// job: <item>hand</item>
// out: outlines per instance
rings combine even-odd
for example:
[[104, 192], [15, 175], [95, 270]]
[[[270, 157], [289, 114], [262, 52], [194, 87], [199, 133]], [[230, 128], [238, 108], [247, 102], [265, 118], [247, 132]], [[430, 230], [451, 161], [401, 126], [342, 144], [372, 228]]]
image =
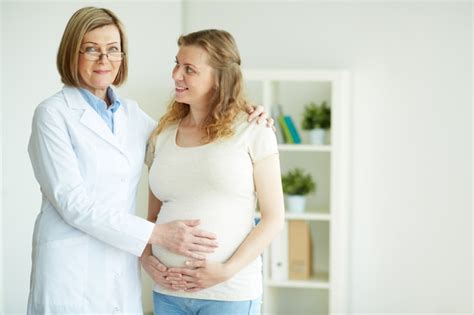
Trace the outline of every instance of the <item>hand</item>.
[[200, 220], [178, 220], [162, 224], [156, 224], [149, 242], [153, 244], [158, 244], [175, 253], [187, 256], [194, 259], [203, 259], [207, 258], [201, 253], [212, 253], [218, 245], [215, 234], [195, 228], [200, 224]]
[[145, 252], [140, 258], [140, 262], [143, 268], [153, 281], [161, 286], [170, 290], [183, 290], [187, 287], [185, 286], [186, 282], [183, 280], [173, 280], [167, 279], [168, 275], [168, 268], [164, 265], [154, 256], [149, 252]]
[[250, 122], [258, 118], [257, 123], [259, 124], [266, 120], [266, 125], [267, 127], [271, 127], [274, 132], [276, 132], [276, 128], [274, 126], [274, 121], [271, 117], [267, 117], [267, 115], [265, 111], [264, 110], [263, 106], [259, 105], [255, 107], [251, 106], [248, 110], [249, 118], [248, 116], [248, 121]]
[[168, 272], [170, 281], [174, 281], [185, 280], [185, 292], [196, 292], [225, 281], [231, 278], [233, 274], [229, 269], [227, 265], [219, 262], [212, 262], [201, 260], [196, 260], [192, 261], [186, 261], [186, 267], [182, 268], [169, 268]]

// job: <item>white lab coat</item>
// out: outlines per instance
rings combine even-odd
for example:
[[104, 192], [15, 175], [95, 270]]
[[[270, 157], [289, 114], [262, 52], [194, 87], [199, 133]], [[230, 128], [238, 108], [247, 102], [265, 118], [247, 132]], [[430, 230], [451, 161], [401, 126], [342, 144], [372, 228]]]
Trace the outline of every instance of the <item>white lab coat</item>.
[[42, 194], [41, 210], [36, 220], [33, 238], [32, 268], [28, 309], [28, 314], [142, 314], [139, 258], [151, 234], [154, 224], [134, 215], [136, 192], [143, 165], [146, 141], [156, 123], [139, 108], [135, 101], [122, 100], [122, 105], [114, 115], [115, 131], [114, 135], [102, 119], [84, 99], [76, 88], [66, 87], [61, 91], [41, 103], [35, 111], [28, 150], [36, 178], [39, 183]]

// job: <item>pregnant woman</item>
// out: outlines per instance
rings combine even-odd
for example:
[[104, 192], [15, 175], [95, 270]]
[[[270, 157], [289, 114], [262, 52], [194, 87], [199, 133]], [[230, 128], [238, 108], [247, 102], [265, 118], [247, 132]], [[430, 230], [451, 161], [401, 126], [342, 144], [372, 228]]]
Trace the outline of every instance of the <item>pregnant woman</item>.
[[[279, 158], [276, 139], [272, 130], [256, 124], [248, 124], [245, 113], [248, 103], [243, 94], [243, 81], [240, 66], [240, 56], [233, 37], [228, 32], [217, 30], [204, 30], [181, 36], [178, 41], [179, 49], [172, 75], [175, 85], [175, 95], [168, 109], [150, 138], [147, 155], [150, 185], [150, 198], [148, 219], [159, 224], [190, 218], [201, 218], [201, 228], [216, 234], [220, 246], [204, 260], [190, 260], [186, 257], [172, 252], [159, 245], [147, 246], [144, 256], [154, 254], [168, 269], [162, 273], [162, 280], [154, 286], [154, 314], [259, 314], [262, 294], [261, 253], [283, 226], [284, 218], [283, 195], [281, 185]], [[257, 200], [261, 213], [261, 222], [255, 227], [253, 218]]]

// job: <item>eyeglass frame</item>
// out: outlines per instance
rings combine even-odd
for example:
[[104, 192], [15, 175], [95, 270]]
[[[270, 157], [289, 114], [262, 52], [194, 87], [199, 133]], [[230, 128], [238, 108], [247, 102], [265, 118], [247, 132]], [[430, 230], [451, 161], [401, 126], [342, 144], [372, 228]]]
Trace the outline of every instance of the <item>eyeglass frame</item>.
[[[100, 52], [91, 52], [83, 51], [79, 50], [79, 53], [84, 55], [88, 61], [97, 61], [101, 60], [104, 55], [106, 56], [108, 61], [111, 62], [119, 62], [123, 60], [126, 54], [125, 52], [121, 51], [117, 51], [104, 53]], [[119, 54], [121, 55], [121, 59], [119, 60], [112, 60], [109, 58], [109, 54]], [[98, 55], [96, 54], [95, 56], [99, 57], [98, 58], [94, 60], [90, 59], [87, 59], [86, 55], [87, 56], [89, 57], [94, 56], [94, 53], [98, 53]]]

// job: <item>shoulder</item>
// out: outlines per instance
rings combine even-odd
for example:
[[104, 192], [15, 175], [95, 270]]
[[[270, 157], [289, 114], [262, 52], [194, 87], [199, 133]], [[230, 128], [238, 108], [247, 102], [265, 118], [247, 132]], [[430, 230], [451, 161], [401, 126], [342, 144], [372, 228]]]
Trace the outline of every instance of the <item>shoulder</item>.
[[155, 147], [157, 144], [159, 145], [162, 141], [170, 136], [174, 136], [178, 123], [173, 123], [161, 130], [160, 134], [155, 134], [149, 138], [148, 143], [151, 147]]
[[134, 121], [146, 130], [147, 133], [151, 133], [151, 132], [156, 126], [156, 121], [151, 117], [142, 109], [140, 107], [138, 103], [134, 100], [126, 98], [121, 98], [121, 106], [124, 111], [128, 116], [133, 117]]
[[35, 109], [34, 116], [37, 118], [44, 118], [57, 116], [61, 116], [68, 109], [66, 100], [61, 90], [55, 94], [40, 102], [38, 106]]
[[143, 110], [139, 107], [138, 103], [134, 100], [126, 98], [120, 98], [121, 105], [120, 106], [128, 113], [134, 114], [143, 115], [145, 114]]
[[266, 123], [262, 123], [258, 124], [255, 120], [248, 123], [248, 114], [244, 112], [239, 113], [234, 122], [235, 135], [245, 136], [246, 138], [251, 139], [257, 136], [269, 137], [270, 138], [275, 137], [274, 133], [272, 129], [266, 126]]
[[234, 132], [235, 135], [239, 135], [248, 132], [252, 127], [252, 122], [248, 122], [247, 117], [248, 119], [248, 115], [244, 112], [239, 112], [233, 122], [233, 126]]
[[38, 110], [38, 108], [42, 110], [49, 109], [56, 109], [60, 110], [63, 109], [66, 104], [66, 100], [64, 96], [62, 91], [58, 91], [58, 92], [51, 96], [41, 101], [37, 107]]

